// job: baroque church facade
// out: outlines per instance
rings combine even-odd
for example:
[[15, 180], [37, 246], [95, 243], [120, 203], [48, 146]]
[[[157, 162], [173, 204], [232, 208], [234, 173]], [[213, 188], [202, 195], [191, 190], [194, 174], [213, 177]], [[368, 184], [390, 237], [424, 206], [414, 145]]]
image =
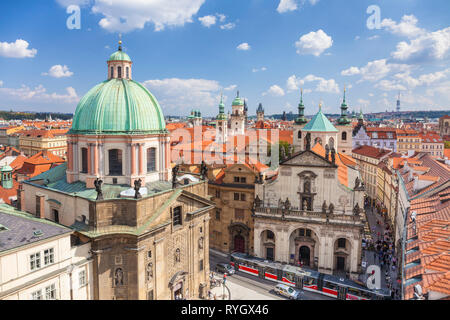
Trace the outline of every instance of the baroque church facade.
[[55, 221], [73, 229], [73, 246], [90, 243], [91, 249], [87, 258], [93, 262], [93, 272], [88, 276], [94, 287], [93, 298], [102, 300], [200, 298], [206, 295], [209, 285], [209, 216], [215, 205], [208, 198], [208, 183], [203, 179], [189, 176], [182, 185], [177, 176], [180, 167], [171, 168], [169, 141], [169, 134], [165, 127], [164, 115], [155, 97], [142, 85], [132, 79], [132, 61], [119, 45], [119, 50], [112, 54], [108, 62], [108, 73], [107, 80], [94, 87], [80, 101], [75, 112], [72, 127], [68, 135], [68, 162], [24, 182], [18, 196], [20, 208], [41, 218]]
[[306, 266], [328, 274], [339, 273], [355, 279], [361, 271], [361, 244], [365, 223], [364, 200], [364, 190], [354, 160], [343, 152], [347, 146], [340, 148], [340, 135], [350, 129], [348, 137], [351, 138], [351, 126], [347, 127], [347, 123], [341, 122], [341, 129], [335, 128], [320, 110], [309, 123], [303, 115], [304, 107], [302, 98], [299, 107], [299, 117], [295, 120], [294, 147], [297, 153], [280, 163], [278, 175], [275, 179], [260, 181], [255, 188], [254, 219], [254, 251], [256, 256], [270, 260]]

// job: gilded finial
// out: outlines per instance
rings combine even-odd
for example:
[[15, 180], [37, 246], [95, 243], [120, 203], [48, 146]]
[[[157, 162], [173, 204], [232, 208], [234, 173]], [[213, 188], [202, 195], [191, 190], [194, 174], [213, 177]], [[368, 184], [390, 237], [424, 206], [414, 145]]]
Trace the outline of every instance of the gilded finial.
[[119, 33], [119, 42], [118, 40], [119, 47], [119, 51], [122, 51], [122, 35], [123, 34]]

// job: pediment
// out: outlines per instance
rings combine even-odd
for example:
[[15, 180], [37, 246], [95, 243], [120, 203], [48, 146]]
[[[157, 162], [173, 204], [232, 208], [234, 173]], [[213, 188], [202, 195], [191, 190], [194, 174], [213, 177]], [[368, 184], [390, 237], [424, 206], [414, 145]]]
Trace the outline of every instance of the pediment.
[[299, 153], [295, 154], [290, 158], [282, 162], [281, 165], [286, 166], [292, 165], [293, 166], [299, 166], [322, 167], [336, 167], [332, 163], [328, 161], [323, 157], [311, 151], [307, 150]]

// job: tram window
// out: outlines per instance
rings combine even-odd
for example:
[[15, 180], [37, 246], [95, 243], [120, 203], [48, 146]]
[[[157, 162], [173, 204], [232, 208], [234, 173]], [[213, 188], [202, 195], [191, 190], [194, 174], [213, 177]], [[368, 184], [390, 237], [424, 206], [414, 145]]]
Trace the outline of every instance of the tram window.
[[313, 285], [317, 284], [317, 280], [314, 278], [308, 277], [304, 277], [304, 285]]
[[285, 272], [284, 275], [285, 278], [292, 282], [295, 282], [294, 274], [289, 272]]
[[348, 294], [356, 296], [359, 296], [357, 297], [361, 296], [361, 294], [360, 290], [354, 288], [350, 288], [349, 286], [348, 290]]
[[360, 297], [367, 299], [372, 299], [372, 293], [365, 291], [361, 290], [360, 293]]
[[324, 283], [324, 287], [329, 288], [327, 289], [337, 290], [338, 286], [338, 285], [335, 284], [330, 282], [325, 281]]
[[275, 269], [268, 267], [267, 266], [265, 272], [269, 273], [273, 275], [276, 275], [277, 274]]

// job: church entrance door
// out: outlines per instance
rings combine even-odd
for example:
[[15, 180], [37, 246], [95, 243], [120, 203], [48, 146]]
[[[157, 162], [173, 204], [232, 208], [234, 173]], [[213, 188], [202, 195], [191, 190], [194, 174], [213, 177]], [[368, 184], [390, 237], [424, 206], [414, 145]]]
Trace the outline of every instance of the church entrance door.
[[234, 251], [245, 253], [245, 241], [244, 237], [240, 235], [236, 235], [234, 238]]
[[345, 271], [345, 257], [339, 257], [338, 255], [337, 259], [337, 263], [336, 268], [338, 271]]
[[310, 264], [310, 248], [306, 246], [301, 246], [299, 250], [299, 259], [304, 266], [309, 266]]

